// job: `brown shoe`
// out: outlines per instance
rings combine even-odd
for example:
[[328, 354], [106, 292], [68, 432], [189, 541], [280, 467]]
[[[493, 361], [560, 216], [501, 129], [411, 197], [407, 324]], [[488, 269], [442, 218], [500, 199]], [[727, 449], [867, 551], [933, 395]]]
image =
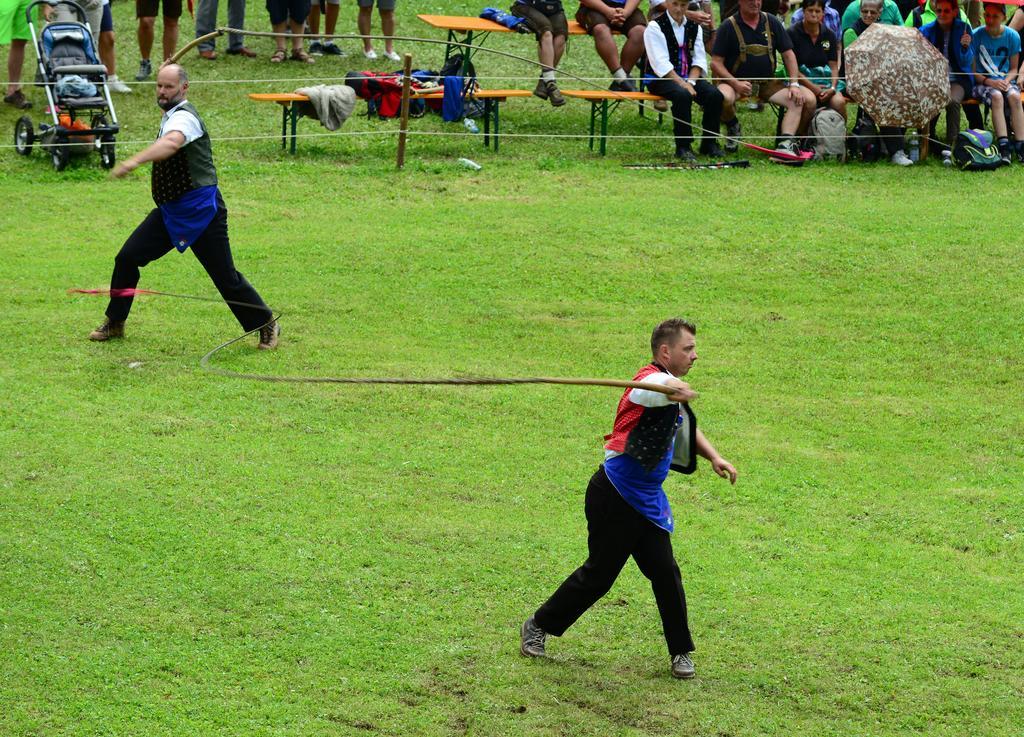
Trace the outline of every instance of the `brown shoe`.
[[3, 97], [4, 102], [18, 109], [24, 110], [25, 109], [31, 108], [32, 104], [24, 95], [21, 89], [19, 89], [14, 92]]
[[260, 328], [259, 335], [259, 341], [257, 348], [263, 350], [271, 350], [277, 347], [279, 340], [280, 328], [276, 320]]
[[217, 52], [213, 50], [199, 50], [198, 54], [200, 58], [211, 61], [216, 60], [218, 56]]
[[113, 338], [124, 338], [124, 321], [114, 322], [106, 318], [103, 323], [89, 334], [89, 339], [93, 341], [106, 341]]
[[258, 56], [257, 52], [255, 52], [247, 47], [243, 46], [238, 48], [232, 49], [228, 49], [227, 53], [230, 55], [240, 55], [247, 58], [254, 58]]
[[555, 107], [559, 107], [565, 104], [565, 99], [553, 79], [546, 82], [547, 92], [547, 98], [551, 105]]

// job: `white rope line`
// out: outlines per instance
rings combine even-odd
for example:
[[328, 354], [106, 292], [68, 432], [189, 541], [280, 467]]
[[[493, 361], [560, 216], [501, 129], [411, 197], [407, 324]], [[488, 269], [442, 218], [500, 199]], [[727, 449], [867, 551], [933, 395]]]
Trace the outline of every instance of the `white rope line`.
[[[386, 136], [400, 135], [401, 130], [381, 130], [379, 131], [345, 131], [298, 133], [293, 137], [297, 140], [331, 137]], [[405, 133], [410, 136], [472, 138], [479, 139], [483, 133], [474, 134], [467, 131], [426, 131], [409, 129]], [[526, 138], [590, 139], [590, 134], [502, 133], [499, 138]], [[245, 136], [233, 136], [211, 137], [211, 142], [225, 142], [270, 140], [281, 141], [282, 137], [280, 133]], [[665, 140], [672, 135], [610, 134], [603, 137], [607, 140]], [[134, 140], [109, 142], [118, 147], [147, 145], [153, 143], [151, 139]], [[766, 140], [771, 141], [790, 138], [793, 136], [751, 135], [736, 140]], [[84, 142], [68, 141], [59, 145], [71, 148], [96, 148], [95, 142]], [[45, 145], [40, 142], [34, 142], [32, 146], [37, 146], [42, 150], [48, 150], [52, 145]], [[876, 138], [903, 138], [896, 134], [885, 135], [877, 134]], [[0, 144], [0, 150], [16, 148], [16, 144]], [[929, 141], [944, 145], [943, 141], [928, 137]], [[596, 131], [593, 137], [596, 141], [602, 137]], [[292, 135], [285, 135], [286, 140], [292, 140]], [[922, 141], [927, 136], [919, 136]]]

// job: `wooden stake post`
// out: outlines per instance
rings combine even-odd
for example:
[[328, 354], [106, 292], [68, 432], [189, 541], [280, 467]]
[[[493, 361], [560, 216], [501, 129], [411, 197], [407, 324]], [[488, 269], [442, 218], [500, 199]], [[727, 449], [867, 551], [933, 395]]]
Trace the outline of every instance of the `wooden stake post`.
[[407, 52], [404, 56], [404, 67], [401, 102], [400, 116], [400, 131], [397, 155], [397, 168], [402, 169], [404, 165], [406, 141], [408, 128], [411, 80], [412, 55]]

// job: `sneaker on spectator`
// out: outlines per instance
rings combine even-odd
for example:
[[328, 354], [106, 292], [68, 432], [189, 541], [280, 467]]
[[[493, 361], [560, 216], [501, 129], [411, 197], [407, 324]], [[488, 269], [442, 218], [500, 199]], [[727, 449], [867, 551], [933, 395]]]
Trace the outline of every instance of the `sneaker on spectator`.
[[891, 163], [901, 166], [910, 166], [914, 163], [902, 149], [894, 153], [891, 158]]
[[324, 54], [324, 45], [320, 40], [315, 40], [310, 43], [309, 50], [309, 54], [319, 56]]
[[133, 93], [132, 88], [120, 80], [117, 75], [113, 75], [107, 78], [107, 84], [109, 88], [115, 92], [125, 94], [129, 94]]
[[545, 656], [545, 641], [548, 634], [535, 623], [533, 615], [523, 623], [521, 630], [521, 652], [524, 656], [533, 657], [541, 657]]
[[795, 155], [799, 153], [796, 142], [792, 139], [787, 138], [780, 141], [777, 145], [775, 150], [778, 152], [793, 155]]
[[152, 65], [150, 59], [142, 59], [140, 62], [139, 72], [135, 76], [136, 81], [145, 81], [152, 75]]
[[726, 140], [724, 148], [727, 153], [734, 153], [738, 150], [739, 144], [739, 140], [742, 134], [741, 126], [737, 117], [734, 120], [726, 124]]
[[675, 158], [686, 163], [697, 163], [697, 158], [689, 146], [680, 146], [676, 148], [675, 154]]
[[559, 107], [565, 104], [565, 99], [558, 88], [556, 82], [552, 80], [546, 82], [547, 99], [553, 107]]
[[621, 80], [614, 80], [611, 84], [609, 88], [611, 91], [624, 92], [635, 92], [636, 89], [632, 81], [628, 78]]
[[691, 679], [695, 677], [695, 670], [691, 658], [686, 653], [673, 656], [671, 663], [671, 673], [673, 677], [683, 679]]
[[343, 57], [347, 55], [338, 45], [333, 42], [327, 42], [323, 44], [322, 49], [324, 55], [329, 55]]
[[17, 89], [12, 93], [3, 97], [4, 102], [18, 109], [23, 110], [31, 108], [32, 104], [25, 96], [21, 89]]
[[377, 53], [372, 49], [368, 50], [364, 50], [363, 53], [364, 57], [369, 60], [376, 60], [378, 57]]
[[398, 62], [402, 60], [402, 57], [398, 53], [393, 50], [383, 52], [383, 56], [388, 59], [394, 62]]
[[1002, 165], [1008, 166], [1012, 163], [1011, 150], [1009, 144], [1004, 144], [999, 146], [999, 149]]

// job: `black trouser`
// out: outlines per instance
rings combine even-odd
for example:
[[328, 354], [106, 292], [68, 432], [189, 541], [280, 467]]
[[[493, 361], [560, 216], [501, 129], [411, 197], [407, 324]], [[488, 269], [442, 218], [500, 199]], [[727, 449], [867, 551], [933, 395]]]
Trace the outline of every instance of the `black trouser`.
[[703, 79], [691, 81], [696, 91], [695, 96], [674, 80], [658, 79], [648, 83], [648, 90], [652, 93], [668, 99], [671, 103], [671, 110], [674, 121], [674, 133], [677, 150], [690, 147], [693, 139], [692, 126], [692, 104], [694, 96], [703, 110], [702, 127], [704, 131], [702, 148], [710, 147], [717, 137], [720, 125], [720, 119], [723, 102], [723, 95], [715, 86]]
[[608, 478], [602, 465], [591, 479], [586, 493], [585, 510], [588, 526], [588, 542], [589, 556], [585, 563], [570, 575], [534, 615], [535, 623], [549, 634], [560, 636], [588, 609], [608, 592], [628, 558], [632, 556], [641, 572], [650, 580], [661, 618], [668, 650], [672, 656], [693, 651], [694, 647], [688, 625], [685, 596], [679, 568], [674, 558], [669, 533], [646, 519], [621, 497]]
[[[228, 238], [227, 211], [222, 200], [218, 199], [218, 212], [200, 237], [189, 247], [209, 275], [223, 299], [244, 304], [228, 304], [238, 321], [247, 332], [267, 323], [273, 315], [257, 292], [234, 266]], [[140, 278], [140, 268], [165, 255], [174, 248], [159, 209], [153, 209], [128, 238], [117, 255], [111, 280], [111, 290], [136, 288]], [[111, 321], [120, 322], [127, 318], [133, 302], [133, 297], [112, 297], [105, 314]]]

